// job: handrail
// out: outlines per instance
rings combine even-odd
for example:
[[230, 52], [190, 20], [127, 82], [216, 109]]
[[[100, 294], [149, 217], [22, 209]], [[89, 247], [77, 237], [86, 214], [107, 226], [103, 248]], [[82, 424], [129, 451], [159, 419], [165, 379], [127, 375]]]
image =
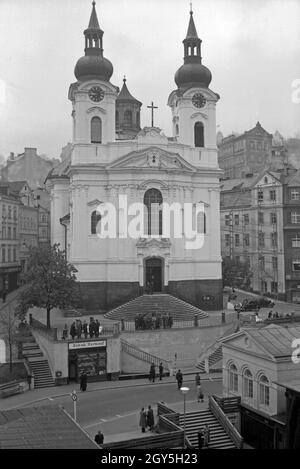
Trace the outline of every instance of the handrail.
[[225, 431], [230, 438], [234, 443], [238, 449], [242, 449], [243, 447], [243, 439], [242, 437], [234, 426], [231, 422], [227, 417], [215, 399], [213, 395], [209, 395], [209, 408], [214, 415], [222, 426]]
[[45, 336], [52, 341], [52, 342], [57, 340], [57, 328], [52, 328], [48, 329], [46, 325], [42, 323], [38, 320], [34, 318], [32, 318], [30, 322], [31, 329], [38, 330], [41, 332], [43, 336]]
[[131, 355], [148, 363], [153, 363], [157, 366], [159, 366], [161, 362], [165, 368], [169, 370], [170, 368], [170, 363], [166, 360], [160, 358], [156, 356], [144, 351], [122, 339], [121, 340], [121, 345], [122, 351], [123, 351]]
[[[174, 416], [176, 418], [179, 414], [174, 412], [173, 414], [167, 413], [169, 414], [163, 414], [159, 415], [159, 425], [161, 422], [165, 424], [165, 426], [170, 428], [173, 429], [175, 430], [173, 431], [182, 431], [183, 433], [182, 437], [183, 436], [184, 438], [184, 432], [183, 428], [176, 424], [174, 421], [170, 420], [170, 417]], [[186, 435], [185, 436], [185, 442], [188, 449], [194, 449], [194, 447], [191, 443]]]

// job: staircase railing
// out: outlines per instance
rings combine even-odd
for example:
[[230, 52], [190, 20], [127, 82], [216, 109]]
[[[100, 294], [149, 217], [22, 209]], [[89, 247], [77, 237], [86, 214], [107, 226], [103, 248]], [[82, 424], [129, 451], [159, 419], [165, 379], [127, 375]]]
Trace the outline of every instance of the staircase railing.
[[209, 408], [221, 425], [222, 427], [229, 437], [234, 443], [238, 449], [243, 449], [243, 439], [242, 437], [234, 426], [227, 417], [221, 408], [214, 397], [215, 396], [209, 395]]
[[153, 363], [158, 367], [162, 362], [163, 367], [168, 370], [170, 369], [170, 362], [167, 361], [149, 353], [144, 351], [133, 345], [122, 339], [121, 340], [121, 350], [126, 353], [138, 359], [148, 363]]

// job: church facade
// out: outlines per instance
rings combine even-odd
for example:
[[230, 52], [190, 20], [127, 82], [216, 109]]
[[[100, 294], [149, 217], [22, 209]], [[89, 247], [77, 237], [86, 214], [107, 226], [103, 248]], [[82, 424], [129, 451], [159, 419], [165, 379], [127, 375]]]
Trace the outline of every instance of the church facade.
[[[166, 292], [206, 310], [222, 309], [221, 253], [220, 249], [219, 180], [221, 172], [218, 166], [216, 139], [216, 106], [219, 96], [209, 88], [211, 73], [202, 63], [201, 46], [191, 10], [187, 35], [184, 41], [184, 63], [175, 74], [176, 88], [168, 98], [173, 126], [173, 136], [168, 138], [157, 126], [140, 128], [140, 110], [142, 103], [130, 94], [125, 79], [121, 90], [110, 81], [113, 71], [112, 63], [103, 56], [103, 32], [100, 28], [94, 2], [89, 25], [85, 32], [85, 55], [78, 60], [75, 69], [76, 82], [70, 85], [69, 96], [72, 106], [73, 130], [73, 148], [70, 156], [52, 170], [47, 179], [47, 183], [51, 190], [51, 243], [59, 243], [66, 251], [68, 260], [78, 269], [77, 278], [83, 287], [85, 306], [92, 310], [108, 310], [146, 292]], [[134, 204], [142, 204], [145, 208], [138, 236], [130, 235], [130, 223], [133, 219]], [[179, 220], [179, 227], [165, 231], [166, 207], [170, 208], [171, 218]], [[109, 205], [115, 217], [110, 234], [105, 236], [108, 226], [106, 212]], [[191, 229], [201, 234], [202, 244], [196, 248], [191, 242]], [[198, 206], [202, 207], [197, 218]]]

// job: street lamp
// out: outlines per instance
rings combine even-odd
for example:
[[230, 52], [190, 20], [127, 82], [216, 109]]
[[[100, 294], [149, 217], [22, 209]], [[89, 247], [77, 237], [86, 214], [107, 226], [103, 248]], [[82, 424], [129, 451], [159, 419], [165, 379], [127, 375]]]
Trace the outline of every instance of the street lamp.
[[187, 387], [181, 387], [180, 390], [182, 393], [184, 397], [184, 448], [186, 448], [185, 438], [186, 432], [186, 395], [189, 391], [189, 388]]

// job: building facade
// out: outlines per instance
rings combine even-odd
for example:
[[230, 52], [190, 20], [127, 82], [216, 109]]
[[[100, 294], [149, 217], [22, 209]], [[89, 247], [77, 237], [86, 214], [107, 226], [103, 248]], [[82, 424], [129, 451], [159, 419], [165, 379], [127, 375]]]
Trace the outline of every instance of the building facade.
[[257, 122], [256, 126], [240, 135], [233, 135], [223, 138], [218, 148], [218, 159], [220, 167], [224, 172], [224, 178], [228, 178], [232, 179], [243, 178], [248, 174], [254, 174], [262, 172], [266, 167], [270, 166], [272, 159], [272, 134], [270, 134]]
[[223, 362], [223, 396], [241, 396], [241, 433], [245, 440], [256, 448], [273, 449], [282, 449], [287, 447], [287, 434], [286, 421], [287, 405], [284, 387], [277, 384], [300, 378], [300, 368], [292, 361], [292, 342], [295, 337], [299, 337], [300, 327], [285, 327], [272, 324], [265, 327], [246, 328], [222, 340]]
[[283, 189], [282, 174], [265, 170], [260, 175], [236, 180], [221, 181], [221, 246], [223, 259], [228, 258], [249, 263], [249, 268], [253, 275], [251, 279], [251, 289], [256, 292], [262, 293], [270, 293], [279, 298], [284, 298], [286, 289], [285, 283], [284, 264], [285, 253], [284, 249], [283, 214]]
[[[70, 85], [69, 96], [73, 109], [73, 148], [71, 156], [52, 171], [47, 180], [51, 193], [51, 241], [65, 246], [69, 260], [78, 270], [77, 278], [83, 284], [88, 295], [90, 308], [109, 309], [142, 293], [150, 282], [155, 291], [166, 291], [201, 307], [205, 304], [204, 298], [211, 297], [210, 309], [220, 309], [222, 305], [222, 293], [219, 212], [219, 183], [220, 171], [218, 166], [216, 140], [216, 104], [220, 97], [209, 88], [212, 77], [211, 72], [202, 64], [201, 41], [198, 36], [191, 11], [187, 35], [184, 41], [184, 63], [175, 75], [176, 89], [170, 94], [168, 102], [172, 112], [173, 134], [169, 139], [156, 126], [144, 127], [133, 139], [131, 134], [127, 140], [119, 140], [119, 131], [116, 127], [116, 108], [120, 89], [110, 82], [114, 67], [103, 55], [103, 32], [99, 26], [94, 1], [89, 25], [85, 32], [85, 56], [79, 59], [75, 68], [76, 83]], [[177, 204], [177, 215], [182, 220], [188, 211], [184, 203], [189, 205], [193, 215], [198, 203], [205, 209], [199, 217], [199, 234], [204, 237], [204, 246], [198, 249], [190, 248], [186, 241], [193, 238], [187, 234], [182, 222], [176, 236], [163, 229], [164, 203]], [[128, 235], [128, 222], [132, 221], [131, 211], [137, 202], [147, 208], [144, 226], [136, 237]], [[102, 209], [111, 203], [116, 216], [116, 223], [113, 227], [113, 236], [104, 236], [106, 227]]]

